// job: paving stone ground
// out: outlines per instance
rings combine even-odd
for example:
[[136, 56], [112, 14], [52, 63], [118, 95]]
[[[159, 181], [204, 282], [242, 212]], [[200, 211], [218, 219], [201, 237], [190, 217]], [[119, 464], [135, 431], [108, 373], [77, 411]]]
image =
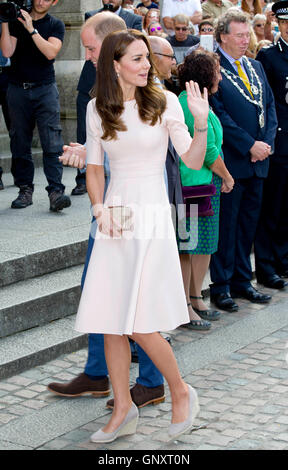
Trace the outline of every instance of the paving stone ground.
[[[288, 450], [288, 298], [287, 291], [277, 292], [262, 288], [263, 292], [274, 292], [271, 304], [264, 306], [254, 305], [244, 300], [238, 302], [240, 306], [239, 312], [232, 314], [223, 313], [219, 322], [214, 322], [211, 331], [203, 333], [194, 332], [181, 327], [171, 333], [173, 348], [179, 363], [185, 362], [185, 380], [196, 388], [199, 395], [201, 410], [191, 433], [182, 436], [175, 442], [168, 442], [167, 429], [171, 416], [171, 403], [169, 391], [166, 385], [166, 401], [156, 406], [141, 408], [137, 434], [120, 438], [111, 444], [101, 445], [91, 443], [88, 438], [108, 420], [110, 411], [105, 408], [106, 399], [98, 399], [88, 396], [75, 399], [64, 399], [47, 392], [46, 385], [53, 381], [68, 381], [83, 371], [87, 356], [86, 349], [64, 355], [55, 360], [0, 382], [0, 449], [83, 450], [145, 450], [149, 451], [220, 450]], [[197, 350], [201, 354], [201, 345], [212, 343], [220, 332], [224, 347], [230, 340], [231, 328], [244, 328], [252, 318], [268, 318], [277, 311], [287, 315], [287, 322], [251, 342], [222, 355], [216, 356], [200, 366], [195, 368], [195, 361], [201, 363], [201, 357], [197, 359]], [[131, 364], [131, 384], [137, 375], [137, 364]], [[193, 348], [193, 355], [184, 357], [183, 351], [189, 352]]]

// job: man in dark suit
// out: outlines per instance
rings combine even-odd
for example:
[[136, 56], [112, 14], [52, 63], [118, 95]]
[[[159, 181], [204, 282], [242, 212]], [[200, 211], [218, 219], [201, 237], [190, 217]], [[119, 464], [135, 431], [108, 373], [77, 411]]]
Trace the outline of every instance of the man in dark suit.
[[246, 16], [240, 11], [230, 10], [219, 19], [216, 31], [216, 40], [220, 45], [219, 50], [222, 78], [217, 94], [212, 97], [211, 102], [213, 109], [220, 119], [224, 131], [223, 149], [225, 164], [235, 180], [235, 186], [231, 193], [222, 193], [220, 209], [219, 242], [217, 253], [212, 256], [210, 270], [212, 283], [210, 292], [211, 300], [218, 308], [232, 312], [239, 309], [232, 297], [242, 297], [256, 303], [267, 303], [272, 297], [258, 292], [251, 284], [252, 274], [250, 255], [254, 240], [261, 207], [263, 183], [268, 174], [269, 156], [272, 151], [277, 125], [274, 98], [261, 64], [244, 56], [250, 40], [249, 23]]
[[275, 151], [270, 160], [269, 173], [264, 185], [262, 208], [254, 246], [255, 250], [256, 273], [257, 281], [268, 287], [282, 289], [288, 284], [279, 275], [288, 276], [288, 199], [287, 195], [288, 187], [288, 73], [288, 0], [274, 3], [272, 8], [277, 18], [281, 35], [276, 45], [259, 51], [257, 58], [263, 65], [270, 85], [274, 94], [278, 123], [278, 127], [275, 142]]
[[[96, 72], [95, 68], [90, 60], [87, 60], [84, 64], [77, 87], [78, 92], [77, 101], [77, 142], [83, 144], [86, 142], [86, 118], [85, 120], [87, 104], [90, 100], [90, 91], [94, 84], [96, 79]], [[142, 17], [122, 8], [122, 0], [109, 0], [109, 3], [103, 1], [103, 8], [91, 11], [85, 13], [85, 21], [95, 14], [105, 10], [114, 12], [125, 21], [127, 28], [132, 28], [141, 31], [142, 29]], [[77, 171], [76, 182], [76, 186], [72, 191], [71, 195], [81, 195], [86, 193], [86, 174], [85, 169]]]

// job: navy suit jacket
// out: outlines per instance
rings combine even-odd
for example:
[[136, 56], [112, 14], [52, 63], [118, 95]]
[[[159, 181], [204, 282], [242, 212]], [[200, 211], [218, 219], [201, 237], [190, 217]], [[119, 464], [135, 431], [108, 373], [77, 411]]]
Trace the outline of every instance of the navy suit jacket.
[[[273, 147], [277, 126], [277, 120], [274, 99], [272, 91], [268, 83], [262, 64], [252, 59], [248, 59], [251, 63], [262, 83], [265, 125], [262, 129], [259, 124], [259, 107], [252, 103], [250, 103], [222, 73], [222, 81], [220, 82], [218, 91], [211, 99], [211, 104], [214, 111], [219, 118], [223, 127], [223, 151], [226, 166], [234, 178], [249, 178], [253, 176], [262, 177], [267, 177], [269, 165], [269, 158], [252, 164], [251, 160], [250, 149], [256, 140], [265, 142]], [[235, 70], [226, 58], [218, 50], [220, 57], [220, 63], [222, 67], [235, 74]], [[245, 85], [239, 80], [237, 83], [241, 86], [246, 94], [251, 97]], [[251, 78], [248, 66], [246, 72], [251, 84]]]
[[257, 55], [256, 60], [259, 60], [262, 64], [274, 95], [278, 122], [278, 129], [275, 144], [275, 154], [288, 157], [288, 91], [287, 87], [288, 79], [288, 46], [280, 38], [276, 45], [268, 48], [262, 48]]
[[[95, 82], [96, 78], [96, 72], [95, 68], [90, 60], [86, 61], [82, 69], [77, 88], [77, 90], [81, 92], [86, 94], [90, 92]], [[137, 30], [142, 31], [142, 16], [134, 14], [122, 8], [119, 13], [119, 16], [125, 21], [127, 28], [132, 28]], [[85, 13], [85, 21], [92, 16], [99, 12], [104, 11], [103, 7], [102, 9], [90, 11]]]

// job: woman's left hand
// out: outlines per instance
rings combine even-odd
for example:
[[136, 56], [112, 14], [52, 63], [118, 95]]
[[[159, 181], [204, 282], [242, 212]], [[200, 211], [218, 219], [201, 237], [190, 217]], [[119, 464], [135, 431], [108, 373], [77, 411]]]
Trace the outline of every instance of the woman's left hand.
[[206, 88], [204, 88], [202, 97], [198, 83], [191, 80], [192, 81], [186, 82], [187, 100], [188, 107], [195, 120], [195, 125], [198, 127], [204, 127], [207, 123], [208, 114], [209, 112], [208, 93]]
[[221, 192], [228, 193], [232, 191], [235, 183], [233, 178], [230, 174], [230, 177], [228, 177], [222, 180]]

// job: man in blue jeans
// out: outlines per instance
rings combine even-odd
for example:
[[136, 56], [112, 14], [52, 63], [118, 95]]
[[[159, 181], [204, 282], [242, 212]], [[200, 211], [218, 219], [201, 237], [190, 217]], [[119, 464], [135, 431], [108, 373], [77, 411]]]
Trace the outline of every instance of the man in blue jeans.
[[[68, 383], [52, 383], [48, 385], [48, 390], [58, 395], [74, 397], [90, 393], [95, 396], [99, 397], [108, 396], [110, 392], [108, 374], [104, 351], [104, 336], [100, 334], [89, 334], [88, 357], [84, 372]], [[143, 350], [137, 345], [139, 364], [139, 375], [134, 386], [130, 389], [132, 399], [137, 406], [142, 407], [152, 403], [159, 403], [165, 400], [163, 380], [163, 377]], [[86, 60], [90, 60], [96, 67], [102, 43], [106, 35], [114, 31], [126, 29], [125, 22], [119, 17], [113, 13], [107, 12], [102, 12], [88, 19], [82, 28], [81, 39], [86, 51]], [[95, 218], [92, 222], [85, 265], [81, 282], [82, 288], [85, 281], [86, 273], [95, 237], [96, 223]], [[109, 170], [107, 158], [105, 159], [106, 189], [109, 181]], [[107, 407], [113, 407], [113, 400], [108, 400]], [[105, 21], [105, 28], [102, 27]], [[102, 35], [101, 32], [105, 30]]]

